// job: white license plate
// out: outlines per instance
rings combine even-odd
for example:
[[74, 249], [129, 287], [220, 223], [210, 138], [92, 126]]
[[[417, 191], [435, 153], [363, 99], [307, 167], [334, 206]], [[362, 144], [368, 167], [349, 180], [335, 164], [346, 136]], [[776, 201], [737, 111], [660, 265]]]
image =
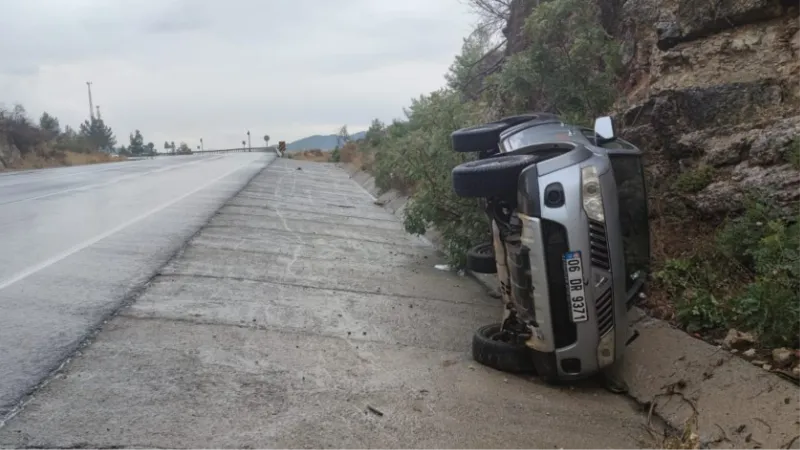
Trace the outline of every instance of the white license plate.
[[581, 252], [568, 252], [564, 254], [565, 270], [567, 274], [567, 287], [569, 294], [571, 309], [572, 319], [575, 323], [587, 321], [588, 319], [586, 296], [582, 267]]

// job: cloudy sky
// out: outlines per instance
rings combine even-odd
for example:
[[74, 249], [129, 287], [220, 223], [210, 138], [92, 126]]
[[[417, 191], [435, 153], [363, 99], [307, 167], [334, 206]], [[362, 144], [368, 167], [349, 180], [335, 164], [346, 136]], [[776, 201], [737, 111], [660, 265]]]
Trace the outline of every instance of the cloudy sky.
[[411, 98], [444, 86], [443, 76], [476, 19], [461, 0], [0, 0], [0, 101], [7, 107], [19, 102], [36, 118], [45, 110], [74, 127], [88, 117], [87, 81], [92, 81], [93, 98], [107, 123], [113, 128], [120, 143], [127, 145], [128, 133], [137, 128], [160, 149], [165, 140], [195, 144], [203, 137], [206, 149], [239, 145], [248, 129], [256, 138], [268, 133], [272, 139], [290, 141], [313, 134], [329, 134], [345, 123], [352, 132], [365, 129], [374, 116], [386, 121], [399, 117]]

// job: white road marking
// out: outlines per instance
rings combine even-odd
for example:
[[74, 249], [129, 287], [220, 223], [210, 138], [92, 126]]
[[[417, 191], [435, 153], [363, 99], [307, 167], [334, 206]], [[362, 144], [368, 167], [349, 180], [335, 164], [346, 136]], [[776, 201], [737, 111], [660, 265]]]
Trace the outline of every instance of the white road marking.
[[220, 157], [215, 158], [198, 160], [178, 165], [162, 167], [153, 170], [131, 174], [116, 178], [104, 183], [86, 185], [41, 195], [0, 203], [0, 205], [5, 205], [46, 198], [71, 192], [94, 189], [95, 188], [108, 186], [126, 180], [140, 177], [141, 176], [157, 173], [184, 167], [202, 162], [209, 162], [223, 157]]
[[163, 204], [113, 228], [104, 233], [100, 234], [40, 263], [26, 269], [1, 282], [0, 280], [0, 290], [1, 290], [38, 272], [82, 250], [126, 228], [202, 190], [254, 162], [250, 161], [224, 174], [193, 190]]

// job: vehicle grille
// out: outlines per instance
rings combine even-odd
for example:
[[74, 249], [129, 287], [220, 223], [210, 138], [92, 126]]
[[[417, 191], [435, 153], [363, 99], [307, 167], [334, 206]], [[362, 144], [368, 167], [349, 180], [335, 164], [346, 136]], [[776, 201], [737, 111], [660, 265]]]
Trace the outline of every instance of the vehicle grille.
[[596, 299], [596, 310], [599, 336], [602, 336], [612, 328], [614, 323], [614, 317], [613, 298], [611, 288], [608, 289]]
[[610, 264], [607, 240], [605, 227], [603, 223], [591, 220], [589, 222], [590, 246], [590, 256], [593, 265], [604, 270], [610, 270]]
[[573, 344], [577, 339], [577, 326], [572, 322], [564, 266], [563, 256], [568, 250], [567, 232], [565, 227], [558, 223], [547, 220], [542, 220], [542, 231], [546, 262], [545, 262], [554, 339], [556, 348], [561, 348]]

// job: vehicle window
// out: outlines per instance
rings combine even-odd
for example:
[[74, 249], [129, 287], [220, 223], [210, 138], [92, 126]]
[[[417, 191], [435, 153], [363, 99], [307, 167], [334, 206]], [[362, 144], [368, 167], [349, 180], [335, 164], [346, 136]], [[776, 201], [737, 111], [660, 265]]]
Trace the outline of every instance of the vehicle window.
[[[608, 149], [628, 149], [635, 150], [636, 148], [634, 145], [618, 137], [615, 141], [605, 143], [599, 146]], [[595, 133], [593, 129], [581, 128], [584, 136], [593, 145], [597, 145], [595, 141]]]
[[546, 124], [533, 126], [526, 128], [507, 137], [503, 142], [503, 148], [508, 152], [532, 145], [543, 143], [554, 142], [573, 141], [575, 132], [571, 127], [557, 123], [550, 123]]

